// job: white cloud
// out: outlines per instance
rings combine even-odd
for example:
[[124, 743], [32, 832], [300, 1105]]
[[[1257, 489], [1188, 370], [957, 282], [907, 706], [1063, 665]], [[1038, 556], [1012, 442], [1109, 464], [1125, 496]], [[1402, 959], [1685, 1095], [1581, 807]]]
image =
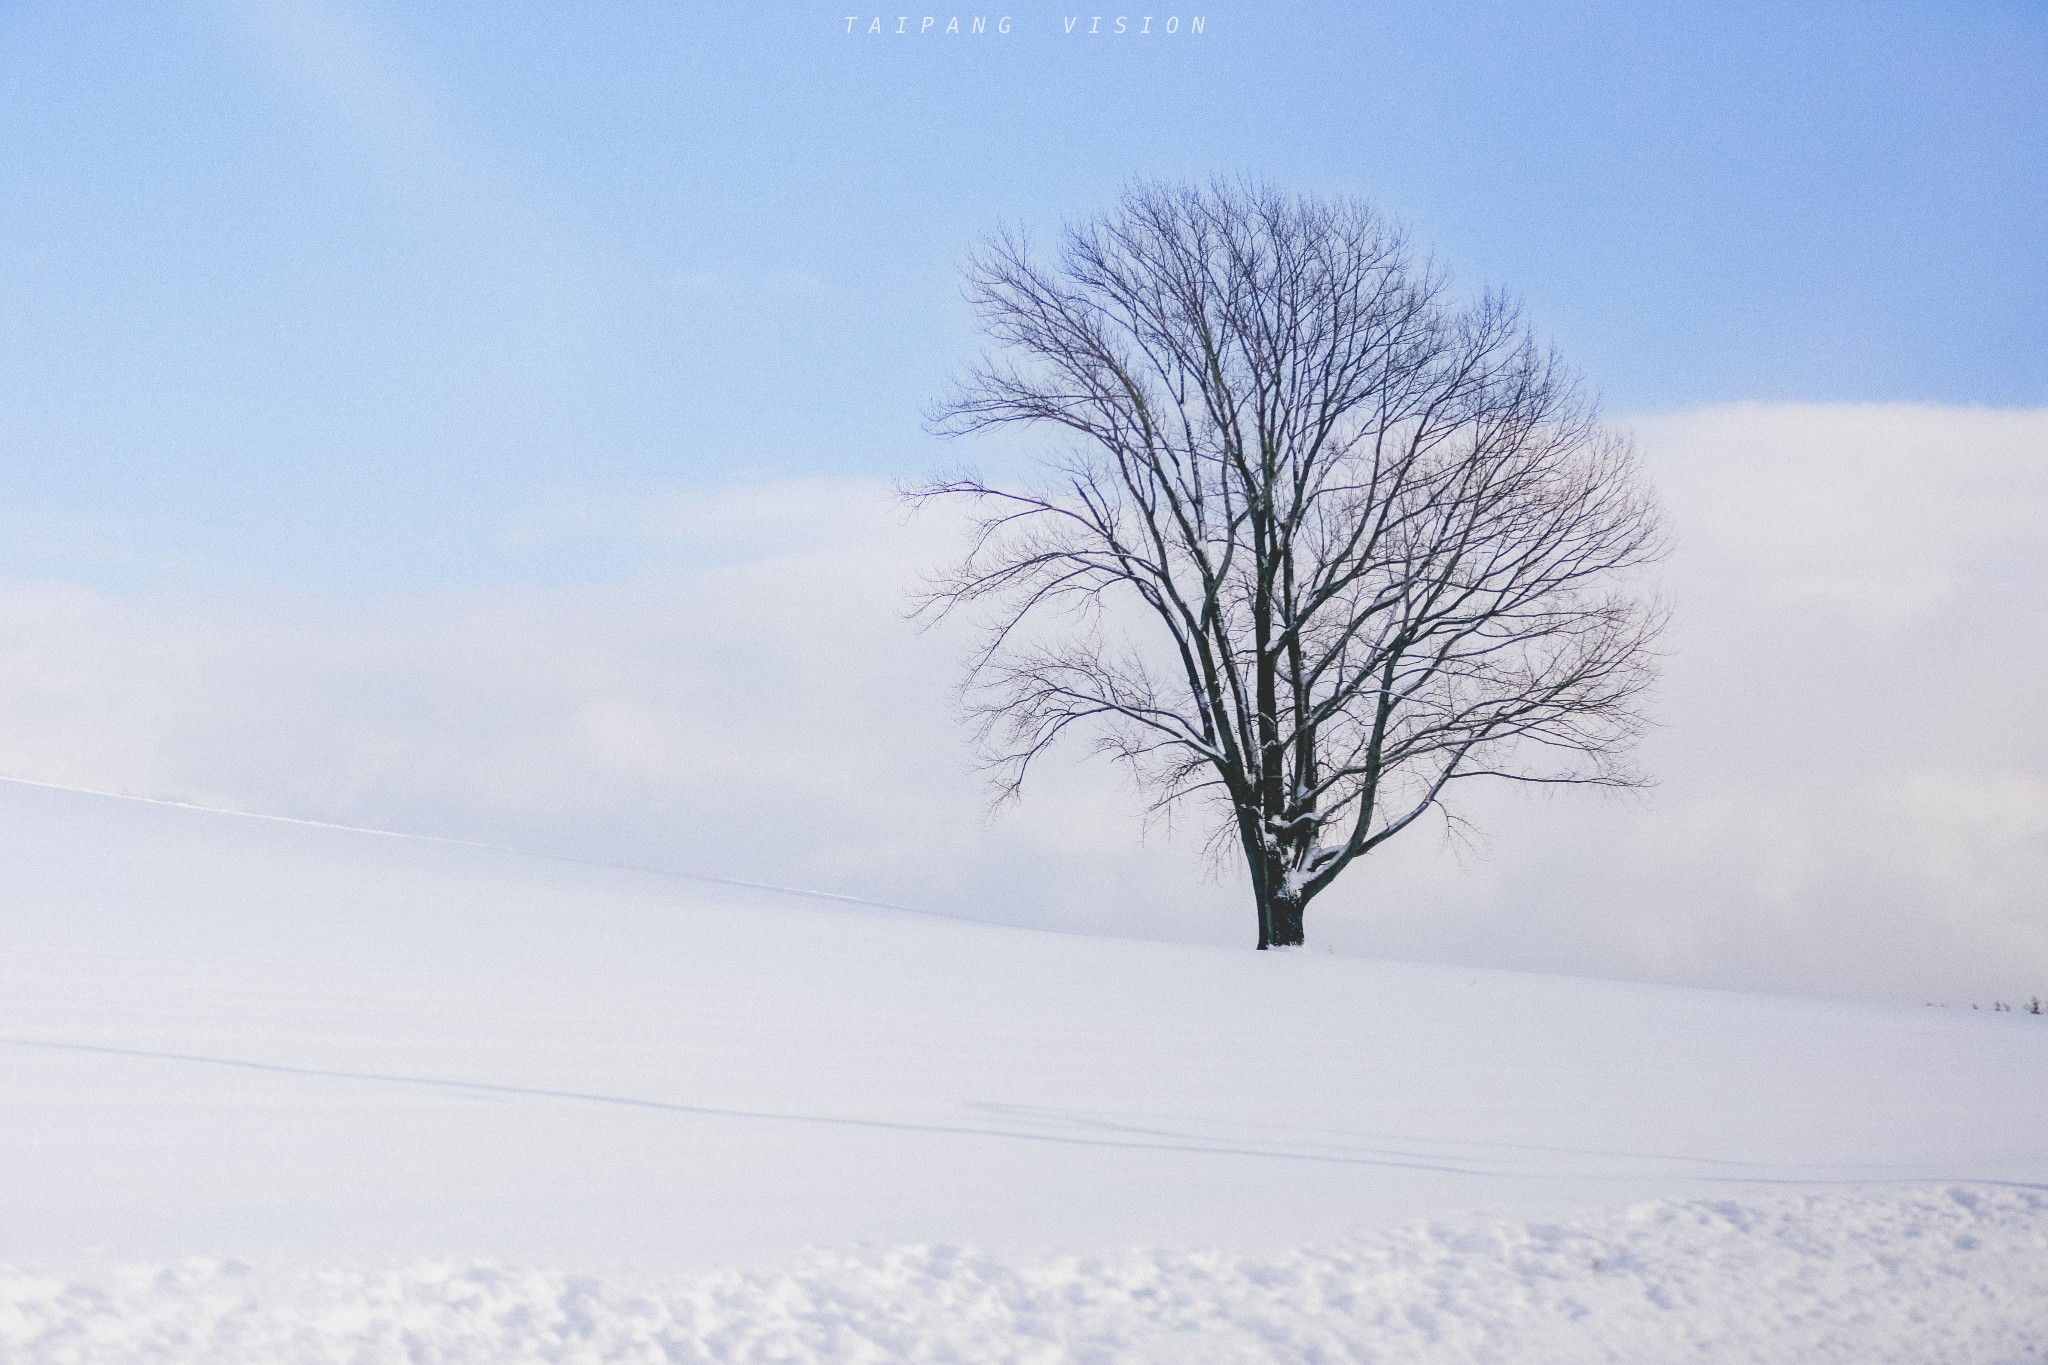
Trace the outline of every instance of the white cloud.
[[[990, 822], [949, 707], [957, 638], [917, 634], [902, 618], [904, 589], [947, 550], [955, 529], [941, 517], [907, 522], [879, 484], [818, 480], [759, 485], [667, 504], [638, 523], [663, 548], [633, 581], [601, 587], [441, 592], [359, 608], [305, 601], [122, 597], [51, 585], [0, 584], [0, 774], [825, 888], [1056, 926], [1248, 942], [1249, 917], [1233, 872], [1210, 882], [1195, 838], [1139, 833], [1138, 805], [1115, 773], [1086, 763], [1051, 770], [1022, 806]], [[1454, 855], [1421, 830], [1376, 855], [1311, 912], [1311, 937], [1348, 951], [1718, 984], [1937, 1000], [2048, 993], [2048, 725], [2038, 712], [2048, 664], [2048, 413], [1881, 407], [1739, 406], [1637, 422], [1680, 538], [1667, 583], [1678, 612], [1660, 730], [1645, 756], [1664, 783], [1642, 798], [1482, 794], [1483, 853]]]

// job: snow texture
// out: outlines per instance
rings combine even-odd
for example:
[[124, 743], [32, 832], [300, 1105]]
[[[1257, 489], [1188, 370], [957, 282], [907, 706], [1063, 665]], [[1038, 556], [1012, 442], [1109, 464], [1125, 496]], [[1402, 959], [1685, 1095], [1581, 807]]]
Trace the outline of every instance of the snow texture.
[[0, 782], [0, 1266], [0, 1365], [145, 1362], [1000, 1361], [2027, 1361], [2048, 1343], [2048, 1020], [1035, 932], [793, 893]]
[[1576, 1224], [1441, 1222], [1272, 1257], [1161, 1251], [1012, 1263], [967, 1249], [923, 1247], [807, 1255], [771, 1273], [720, 1272], [666, 1284], [447, 1262], [302, 1275], [256, 1292], [248, 1266], [214, 1260], [118, 1267], [85, 1279], [0, 1268], [0, 1356], [17, 1365], [84, 1365], [96, 1361], [399, 1365], [480, 1362], [1055, 1362], [1521, 1362], [2022, 1362], [2048, 1353], [2048, 1196], [2033, 1190], [1953, 1187], [1900, 1193], [1786, 1196], [1761, 1200], [1651, 1203]]

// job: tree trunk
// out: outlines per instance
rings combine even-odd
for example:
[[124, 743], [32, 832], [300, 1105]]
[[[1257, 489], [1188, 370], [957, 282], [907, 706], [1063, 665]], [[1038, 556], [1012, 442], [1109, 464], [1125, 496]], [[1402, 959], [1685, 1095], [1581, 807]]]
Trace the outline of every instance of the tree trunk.
[[1254, 898], [1258, 916], [1259, 937], [1258, 948], [1297, 946], [1304, 942], [1303, 917], [1305, 902], [1298, 894], [1291, 894], [1284, 864], [1274, 848], [1254, 845], [1250, 821], [1242, 822], [1246, 833], [1247, 857], [1252, 875]]
[[1272, 947], [1301, 946], [1305, 940], [1303, 923], [1305, 906], [1300, 899], [1283, 895], [1274, 895], [1267, 910], [1268, 936]]

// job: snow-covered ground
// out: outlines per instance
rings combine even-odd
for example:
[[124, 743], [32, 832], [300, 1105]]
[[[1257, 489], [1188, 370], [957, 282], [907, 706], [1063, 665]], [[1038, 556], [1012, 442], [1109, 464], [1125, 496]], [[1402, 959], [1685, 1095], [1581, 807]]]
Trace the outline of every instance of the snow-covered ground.
[[2048, 1018], [1818, 1001], [1066, 935], [497, 851], [0, 783], [0, 1361], [869, 1360], [998, 1361], [1672, 1360], [2020, 1361], [2048, 1352]]

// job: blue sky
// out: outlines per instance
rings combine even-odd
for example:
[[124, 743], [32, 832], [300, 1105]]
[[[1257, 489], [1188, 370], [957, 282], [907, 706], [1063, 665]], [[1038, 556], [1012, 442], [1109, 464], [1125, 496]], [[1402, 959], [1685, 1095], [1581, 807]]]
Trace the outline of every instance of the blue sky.
[[358, 596], [452, 585], [592, 582], [631, 570], [646, 510], [681, 493], [785, 476], [911, 476], [956, 456], [921, 434], [918, 411], [973, 346], [951, 267], [978, 232], [1004, 219], [1043, 226], [1105, 204], [1127, 177], [1250, 173], [1305, 190], [1363, 195], [1404, 221], [1468, 284], [1510, 287], [1622, 414], [1754, 399], [2048, 404], [2048, 11], [2037, 5], [1205, 5], [1203, 35], [1064, 36], [1061, 7], [1018, 7], [1008, 37], [849, 37], [842, 6], [296, 2], [9, 4], [0, 14], [0, 572], [108, 587], [236, 588]]

